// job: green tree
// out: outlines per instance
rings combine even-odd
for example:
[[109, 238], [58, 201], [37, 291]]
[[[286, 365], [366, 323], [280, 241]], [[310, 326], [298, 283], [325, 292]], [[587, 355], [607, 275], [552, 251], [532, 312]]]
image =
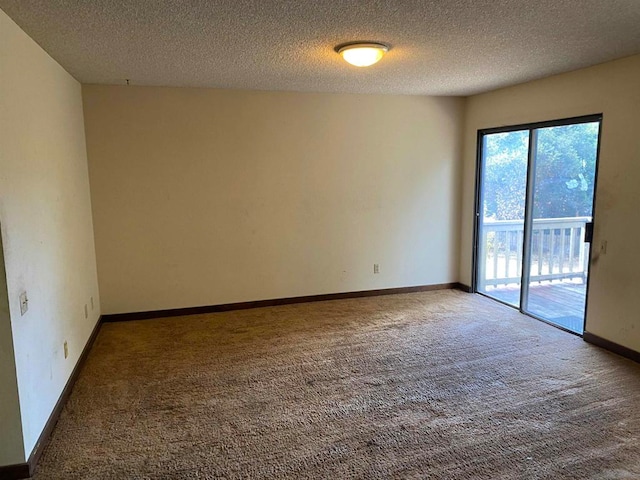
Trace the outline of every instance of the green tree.
[[[554, 218], [592, 215], [592, 201], [594, 189], [595, 167], [599, 124], [596, 122], [538, 129], [535, 148], [536, 162], [533, 214], [535, 218]], [[497, 220], [510, 220], [523, 219], [524, 215], [529, 139], [529, 130], [524, 130], [486, 135], [484, 139], [483, 204], [485, 218], [493, 218]]]
[[484, 156], [483, 190], [484, 202], [484, 218], [493, 218], [497, 220], [520, 220], [524, 218], [528, 148], [529, 138], [528, 130], [485, 135], [483, 148]]
[[534, 204], [534, 218], [552, 218], [582, 216], [591, 216], [594, 189], [598, 131], [598, 122], [539, 129], [536, 153], [536, 160]]

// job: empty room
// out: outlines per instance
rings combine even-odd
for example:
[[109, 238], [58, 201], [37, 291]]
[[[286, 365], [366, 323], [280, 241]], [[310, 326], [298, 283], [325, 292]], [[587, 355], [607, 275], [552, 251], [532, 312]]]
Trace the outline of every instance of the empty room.
[[133, 0], [0, 0], [0, 480], [32, 479], [640, 479], [640, 223], [640, 3], [636, 0], [451, 1]]

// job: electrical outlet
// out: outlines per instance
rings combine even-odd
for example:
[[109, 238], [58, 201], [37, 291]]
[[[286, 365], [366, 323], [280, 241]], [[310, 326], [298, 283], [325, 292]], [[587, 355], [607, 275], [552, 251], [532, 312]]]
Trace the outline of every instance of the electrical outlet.
[[379, 274], [379, 264], [374, 264], [373, 269], [373, 273], [375, 274]]
[[86, 320], [88, 317], [88, 308], [86, 303], [84, 306], [84, 314]]
[[20, 308], [21, 316], [25, 315], [25, 314], [28, 310], [28, 299], [26, 291], [22, 292], [19, 296]]
[[68, 357], [68, 344], [66, 340], [65, 340], [63, 345], [64, 351], [64, 358], [67, 359]]

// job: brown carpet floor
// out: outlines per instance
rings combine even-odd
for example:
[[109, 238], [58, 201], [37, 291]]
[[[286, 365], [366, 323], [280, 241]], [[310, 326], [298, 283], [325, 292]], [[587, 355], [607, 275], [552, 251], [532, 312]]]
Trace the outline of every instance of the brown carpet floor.
[[273, 478], [330, 479], [416, 478], [433, 479], [640, 479], [640, 366], [480, 296], [454, 291], [432, 292], [314, 303], [187, 317], [104, 324], [36, 471], [35, 479], [269, 479]]

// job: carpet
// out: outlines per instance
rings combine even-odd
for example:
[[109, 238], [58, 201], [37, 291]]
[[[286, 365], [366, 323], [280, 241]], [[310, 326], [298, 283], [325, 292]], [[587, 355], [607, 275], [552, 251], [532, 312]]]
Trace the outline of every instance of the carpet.
[[215, 314], [104, 324], [36, 470], [35, 479], [377, 479], [640, 479], [640, 366], [481, 296], [449, 290], [281, 306]]

